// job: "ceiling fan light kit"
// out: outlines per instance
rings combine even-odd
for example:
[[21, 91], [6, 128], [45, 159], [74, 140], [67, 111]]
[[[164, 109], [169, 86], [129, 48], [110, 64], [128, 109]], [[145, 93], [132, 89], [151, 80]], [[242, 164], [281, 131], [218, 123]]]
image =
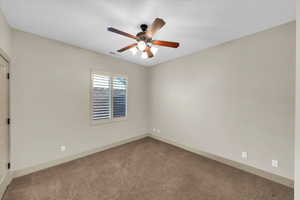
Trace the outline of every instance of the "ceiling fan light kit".
[[149, 29], [147, 24], [143, 24], [140, 26], [142, 31], [140, 32], [135, 36], [119, 30], [111, 27], [108, 28], [108, 31], [116, 33], [136, 40], [137, 42], [135, 43], [118, 50], [119, 53], [129, 50], [131, 51], [133, 55], [136, 55], [139, 50], [142, 53], [140, 57], [144, 59], [148, 58], [152, 58], [157, 53], [158, 49], [157, 47], [154, 47], [154, 45], [174, 48], [178, 48], [179, 47], [179, 43], [175, 42], [164, 41], [158, 40], [154, 40], [152, 39], [156, 32], [162, 28], [165, 24], [165, 21], [159, 18], [156, 18], [150, 27]]

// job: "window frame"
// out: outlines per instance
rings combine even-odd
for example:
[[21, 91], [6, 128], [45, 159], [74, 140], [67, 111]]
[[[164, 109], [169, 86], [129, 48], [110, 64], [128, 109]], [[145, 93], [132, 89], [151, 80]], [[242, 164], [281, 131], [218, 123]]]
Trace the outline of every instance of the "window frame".
[[[89, 101], [89, 116], [91, 124], [91, 125], [95, 125], [108, 123], [124, 121], [127, 120], [128, 114], [128, 90], [129, 86], [128, 82], [128, 78], [127, 74], [113, 73], [97, 70], [91, 69], [90, 72], [89, 77], [90, 75], [90, 82]], [[98, 120], [94, 120], [93, 117], [93, 101], [92, 103], [93, 97], [93, 74], [108, 76], [110, 77], [110, 118], [108, 119]], [[127, 80], [126, 97], [126, 108], [125, 106], [126, 111], [126, 115], [123, 117], [113, 117], [113, 79], [117, 77], [121, 77], [126, 79]]]

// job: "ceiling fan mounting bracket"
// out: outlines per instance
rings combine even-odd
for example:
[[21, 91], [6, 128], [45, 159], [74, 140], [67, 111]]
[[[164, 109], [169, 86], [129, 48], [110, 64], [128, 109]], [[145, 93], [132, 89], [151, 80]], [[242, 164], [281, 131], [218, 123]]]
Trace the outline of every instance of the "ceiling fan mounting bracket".
[[146, 24], [141, 24], [140, 27], [143, 32], [146, 32], [148, 28], [148, 25]]

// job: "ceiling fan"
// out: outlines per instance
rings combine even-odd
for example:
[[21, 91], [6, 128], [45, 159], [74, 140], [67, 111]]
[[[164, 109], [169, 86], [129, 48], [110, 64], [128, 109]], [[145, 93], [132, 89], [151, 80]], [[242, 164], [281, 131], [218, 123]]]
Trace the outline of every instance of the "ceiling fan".
[[174, 48], [178, 48], [180, 44], [176, 42], [172, 42], [159, 40], [153, 40], [153, 37], [157, 31], [158, 31], [166, 24], [164, 20], [159, 18], [156, 18], [148, 29], [148, 25], [144, 24], [140, 26], [142, 30], [141, 32], [140, 32], [136, 35], [132, 35], [114, 28], [110, 27], [107, 30], [133, 39], [137, 41], [136, 42], [118, 50], [119, 53], [123, 52], [130, 49], [134, 56], [138, 51], [142, 51], [142, 58], [152, 58], [156, 53], [158, 49], [154, 45], [161, 46]]

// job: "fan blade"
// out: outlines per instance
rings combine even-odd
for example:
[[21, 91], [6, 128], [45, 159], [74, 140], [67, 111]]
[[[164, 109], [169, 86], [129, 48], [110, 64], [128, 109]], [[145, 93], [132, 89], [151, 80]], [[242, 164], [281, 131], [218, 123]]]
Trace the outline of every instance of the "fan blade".
[[152, 58], [154, 56], [152, 52], [151, 51], [150, 47], [147, 46], [145, 50], [147, 53], [149, 58]]
[[156, 40], [152, 41], [152, 44], [162, 46], [174, 48], [178, 48], [180, 44], [176, 42], [163, 41], [159, 40]]
[[111, 27], [110, 26], [107, 30], [111, 32], [119, 34], [133, 39], [139, 39], [135, 36], [127, 33]]
[[146, 34], [149, 38], [153, 38], [154, 34], [159, 30], [166, 24], [164, 20], [160, 18], [156, 18], [149, 29], [147, 30]]
[[135, 44], [132, 44], [123, 48], [118, 50], [119, 53], [123, 52], [136, 46], [137, 46], [137, 43], [133, 43]]

